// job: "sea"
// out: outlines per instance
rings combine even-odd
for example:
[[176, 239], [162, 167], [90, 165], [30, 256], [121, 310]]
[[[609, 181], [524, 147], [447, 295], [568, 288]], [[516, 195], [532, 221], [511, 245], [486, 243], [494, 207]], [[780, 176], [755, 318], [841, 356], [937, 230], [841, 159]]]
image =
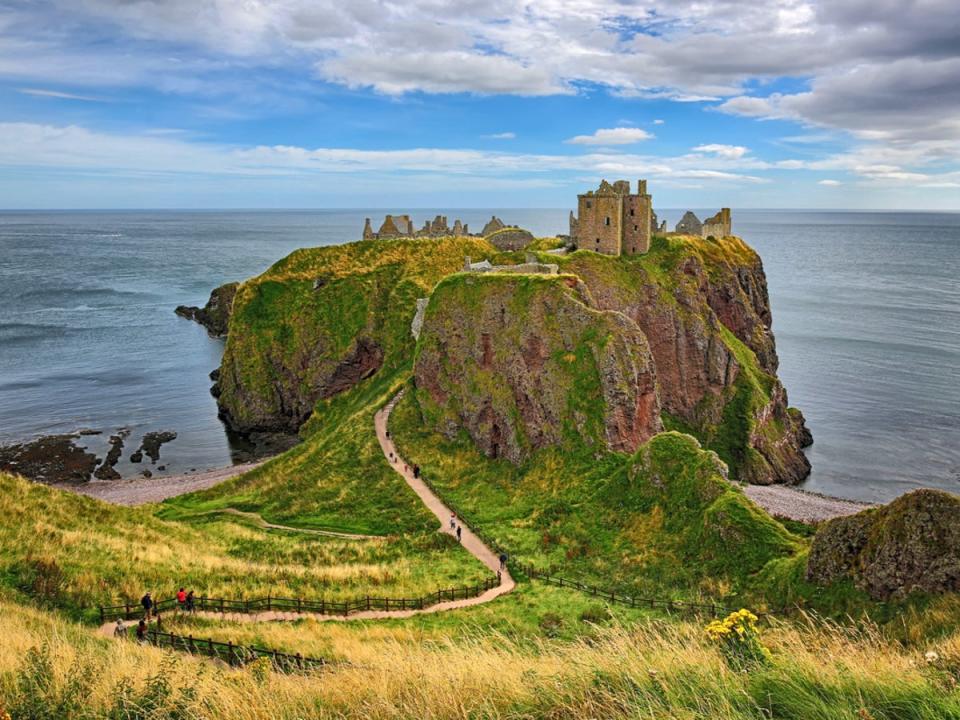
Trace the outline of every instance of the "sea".
[[[118, 471], [129, 476], [141, 469], [127, 460], [132, 444], [148, 431], [173, 430], [178, 438], [162, 447], [160, 463], [171, 473], [226, 466], [242, 458], [241, 448], [218, 420], [208, 373], [218, 366], [224, 341], [209, 337], [201, 326], [173, 314], [177, 304], [203, 305], [213, 287], [258, 274], [296, 248], [335, 244], [359, 238], [365, 216], [377, 223], [388, 209], [297, 211], [124, 211], [0, 212], [0, 444], [86, 429], [103, 431], [80, 438], [81, 443], [103, 456], [108, 436], [124, 428], [132, 433]], [[938, 213], [733, 210], [734, 230], [761, 253], [767, 274], [780, 366], [791, 404], [803, 409], [815, 441], [808, 454], [813, 470], [803, 489], [859, 500], [885, 502], [912, 488], [929, 487], [960, 491], [960, 214]], [[494, 214], [543, 236], [566, 231], [568, 209], [470, 209], [434, 208], [412, 212], [417, 225], [439, 213], [479, 228]], [[672, 227], [683, 210], [657, 210]]]

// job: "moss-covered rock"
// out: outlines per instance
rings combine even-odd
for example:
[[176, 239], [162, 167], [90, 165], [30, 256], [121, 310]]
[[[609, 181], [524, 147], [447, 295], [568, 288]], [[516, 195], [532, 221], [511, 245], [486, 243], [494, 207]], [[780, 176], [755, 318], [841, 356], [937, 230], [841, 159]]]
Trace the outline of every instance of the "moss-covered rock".
[[913, 592], [940, 593], [960, 590], [960, 497], [941, 491], [924, 489], [908, 493], [880, 508], [867, 510], [856, 515], [832, 520], [820, 528], [814, 538], [807, 565], [807, 579], [822, 586], [851, 577], [856, 585], [876, 599], [885, 600], [891, 597], [902, 597]]
[[193, 320], [205, 327], [210, 335], [217, 337], [226, 336], [234, 299], [239, 286], [239, 282], [231, 282], [223, 285], [212, 291], [208, 300], [203, 308], [191, 306], [178, 306], [175, 310], [176, 314], [187, 319]]
[[593, 309], [581, 283], [574, 276], [492, 274], [458, 274], [442, 282], [434, 292], [426, 312], [414, 372], [420, 406], [429, 425], [451, 438], [464, 428], [487, 455], [522, 463], [531, 450], [571, 442], [584, 442], [602, 450], [632, 452], [661, 428], [652, 359], [646, 338], [636, 325], [622, 314]]

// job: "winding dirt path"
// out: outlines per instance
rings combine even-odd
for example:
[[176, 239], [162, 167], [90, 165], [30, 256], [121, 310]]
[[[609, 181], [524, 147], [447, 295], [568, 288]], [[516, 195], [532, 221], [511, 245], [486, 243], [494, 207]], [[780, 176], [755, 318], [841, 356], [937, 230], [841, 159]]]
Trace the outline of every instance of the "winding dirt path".
[[242, 511], [232, 507], [204, 512], [199, 515], [208, 515], [225, 514], [243, 518], [253, 521], [256, 526], [263, 529], [271, 529], [351, 540], [383, 540], [384, 536], [343, 532], [327, 530], [295, 527], [282, 525], [268, 522], [259, 513]]
[[[487, 603], [513, 590], [516, 584], [508, 570], [504, 569], [500, 573], [501, 583], [477, 597], [441, 602], [423, 609], [362, 611], [345, 616], [273, 611], [257, 613], [223, 613], [196, 611], [195, 616], [239, 622], [287, 621], [307, 617], [320, 621], [342, 622], [346, 621], [407, 618], [412, 616], [453, 610]], [[408, 485], [437, 518], [440, 524], [438, 531], [454, 535], [448, 525], [452, 512], [421, 479], [415, 477], [409, 465], [397, 453], [396, 448], [388, 433], [388, 423], [391, 412], [403, 395], [402, 390], [386, 406], [376, 413], [374, 420], [376, 434], [385, 457], [396, 472], [402, 476]], [[461, 543], [467, 551], [495, 573], [500, 569], [499, 556], [461, 522]], [[113, 636], [115, 620], [102, 625], [99, 630], [102, 635]], [[233, 510], [234, 514], [260, 517], [254, 514]], [[269, 525], [266, 526], [299, 531], [304, 531], [298, 528], [287, 528]], [[328, 534], [328, 531], [313, 531]]]

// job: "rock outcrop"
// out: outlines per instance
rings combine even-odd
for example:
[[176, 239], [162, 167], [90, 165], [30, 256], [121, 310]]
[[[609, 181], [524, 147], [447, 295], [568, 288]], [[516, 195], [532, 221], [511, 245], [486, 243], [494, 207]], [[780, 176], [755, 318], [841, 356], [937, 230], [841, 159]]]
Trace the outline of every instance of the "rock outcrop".
[[939, 593], [960, 591], [960, 497], [941, 491], [924, 489], [907, 493], [885, 506], [827, 522], [816, 533], [808, 558], [807, 580], [822, 585], [848, 578], [875, 599], [901, 598], [913, 592]]
[[656, 363], [661, 403], [665, 412], [722, 456], [738, 480], [760, 484], [801, 482], [809, 473], [809, 464], [801, 449], [811, 441], [800, 411], [788, 408], [786, 392], [775, 375], [778, 365], [764, 271], [758, 255], [738, 239], [730, 238], [721, 245], [710, 241], [674, 240], [683, 251], [671, 265], [627, 265], [587, 251], [574, 254], [560, 269], [580, 276], [600, 308], [622, 312], [637, 323], [648, 339]]
[[179, 306], [174, 310], [177, 315], [197, 322], [205, 327], [210, 335], [216, 337], [226, 337], [234, 299], [239, 283], [233, 282], [221, 286], [212, 291], [209, 300], [203, 308], [191, 306]]
[[76, 444], [77, 435], [54, 435], [39, 438], [33, 441], [0, 447], [0, 471], [21, 475], [35, 481], [47, 483], [66, 482], [87, 482], [100, 461], [95, 454]]
[[253, 433], [295, 433], [309, 418], [317, 404], [376, 375], [383, 366], [393, 369], [411, 362], [415, 340], [410, 330], [418, 302], [444, 277], [461, 270], [465, 254], [478, 258], [492, 257], [492, 247], [478, 238], [449, 237], [438, 240], [398, 239], [388, 244], [364, 243], [299, 250], [278, 263], [260, 277], [245, 282], [235, 298], [231, 328], [214, 391], [222, 417], [230, 429], [247, 436]]
[[503, 457], [520, 464], [535, 449], [572, 442], [585, 442], [603, 450], [631, 452], [661, 429], [653, 361], [646, 338], [636, 324], [621, 314], [591, 308], [589, 296], [575, 276], [457, 275], [442, 282], [433, 293], [423, 324], [414, 373], [418, 399], [427, 423], [451, 438], [463, 428], [489, 457]]

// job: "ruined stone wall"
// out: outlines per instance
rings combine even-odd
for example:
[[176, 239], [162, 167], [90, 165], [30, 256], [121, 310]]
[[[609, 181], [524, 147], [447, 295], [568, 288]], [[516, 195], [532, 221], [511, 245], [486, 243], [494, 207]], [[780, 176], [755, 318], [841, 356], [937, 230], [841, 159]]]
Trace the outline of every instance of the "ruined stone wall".
[[708, 237], [712, 236], [718, 238], [726, 237], [732, 235], [732, 231], [731, 212], [729, 208], [722, 208], [718, 213], [703, 222], [702, 237]]
[[623, 208], [623, 196], [612, 194], [606, 195], [578, 195], [578, 213], [577, 244], [579, 248], [612, 255], [619, 255], [621, 251]]

